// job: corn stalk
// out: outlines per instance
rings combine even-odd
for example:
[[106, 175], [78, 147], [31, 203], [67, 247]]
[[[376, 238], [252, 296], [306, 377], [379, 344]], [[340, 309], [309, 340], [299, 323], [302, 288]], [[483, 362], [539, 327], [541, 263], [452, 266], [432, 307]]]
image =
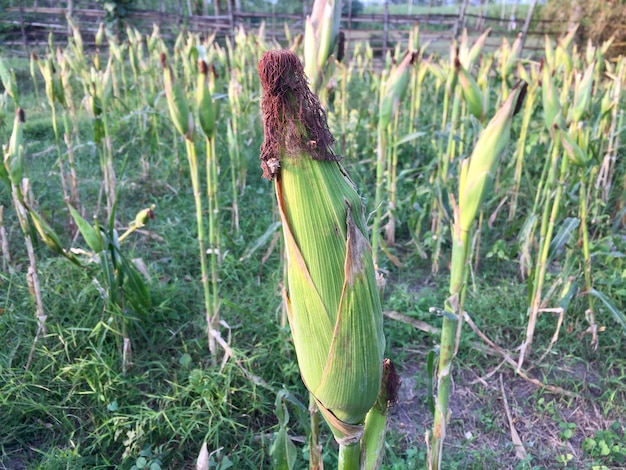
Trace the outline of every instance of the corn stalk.
[[526, 90], [526, 84], [515, 88], [479, 137], [471, 156], [461, 163], [459, 182], [458, 207], [453, 197], [454, 220], [452, 227], [452, 253], [449, 291], [450, 295], [444, 305], [437, 380], [438, 387], [435, 403], [435, 415], [429, 443], [428, 469], [437, 470], [441, 468], [442, 450], [446, 432], [452, 368], [457, 332], [457, 325], [462, 315], [463, 309], [462, 300], [465, 287], [465, 275], [470, 256], [468, 243], [470, 239], [469, 235], [481, 205], [489, 191], [499, 156], [507, 145], [512, 119], [520, 106]]

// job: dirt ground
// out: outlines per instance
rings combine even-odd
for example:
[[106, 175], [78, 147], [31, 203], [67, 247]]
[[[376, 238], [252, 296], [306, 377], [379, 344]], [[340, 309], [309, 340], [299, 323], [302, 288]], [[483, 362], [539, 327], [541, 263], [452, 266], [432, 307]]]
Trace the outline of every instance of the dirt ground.
[[[592, 459], [583, 452], [581, 445], [585, 437], [594, 437], [596, 430], [606, 430], [618, 417], [604, 416], [592, 398], [600, 393], [593, 385], [598, 382], [598, 374], [579, 363], [572, 367], [564, 363], [554, 368], [552, 380], [564, 379], [561, 374], [581, 385], [578, 390], [589, 390], [588, 396], [572, 398], [559, 396], [542, 391], [535, 385], [516, 375], [512, 369], [504, 366], [479, 376], [473, 370], [458, 368], [453, 371], [454, 382], [450, 403], [450, 417], [444, 447], [458, 465], [453, 468], [494, 469], [538, 468], [546, 469], [569, 468], [576, 469], [591, 468]], [[409, 365], [399, 369], [402, 381], [398, 401], [392, 411], [391, 428], [408, 448], [413, 446], [426, 452], [425, 432], [432, 424], [432, 414], [427, 403], [426, 368], [420, 369], [417, 365], [426, 363], [425, 357], [418, 358]], [[525, 454], [531, 465], [519, 466]], [[567, 465], [559, 461], [561, 455], [570, 459]], [[565, 429], [572, 430], [571, 437], [564, 438]], [[513, 435], [519, 436], [517, 448], [513, 442]], [[613, 470], [619, 467], [603, 467]]]

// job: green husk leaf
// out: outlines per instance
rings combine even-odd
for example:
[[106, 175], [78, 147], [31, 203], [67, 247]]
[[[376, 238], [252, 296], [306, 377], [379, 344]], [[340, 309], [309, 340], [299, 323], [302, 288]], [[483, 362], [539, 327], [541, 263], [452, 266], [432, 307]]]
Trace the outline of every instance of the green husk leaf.
[[4, 157], [4, 166], [6, 173], [3, 171], [1, 176], [5, 179], [7, 175], [13, 185], [18, 187], [21, 185], [24, 168], [23, 145], [23, 126], [25, 121], [24, 112], [21, 108], [17, 108], [15, 114], [14, 124], [8, 147]]
[[81, 266], [80, 261], [75, 257], [73, 253], [67, 251], [63, 248], [59, 237], [49, 224], [34, 210], [32, 208], [28, 208], [28, 212], [35, 228], [41, 238], [48, 247], [55, 253], [64, 256], [77, 265]]
[[0, 79], [5, 89], [9, 96], [13, 99], [17, 106], [19, 106], [19, 98], [17, 86], [15, 79], [15, 77], [7, 66], [4, 60], [0, 56]]
[[460, 85], [470, 113], [479, 120], [482, 121], [485, 116], [484, 98], [482, 92], [474, 79], [464, 67], [458, 57], [455, 60], [455, 65], [457, 72]]
[[460, 224], [458, 228], [463, 231], [469, 230], [487, 193], [492, 181], [498, 158], [508, 143], [512, 119], [516, 110], [520, 106], [518, 100], [523, 99], [526, 87], [525, 82], [522, 86], [513, 90], [496, 114], [481, 133], [467, 164], [467, 169], [463, 168], [459, 188], [459, 202]]

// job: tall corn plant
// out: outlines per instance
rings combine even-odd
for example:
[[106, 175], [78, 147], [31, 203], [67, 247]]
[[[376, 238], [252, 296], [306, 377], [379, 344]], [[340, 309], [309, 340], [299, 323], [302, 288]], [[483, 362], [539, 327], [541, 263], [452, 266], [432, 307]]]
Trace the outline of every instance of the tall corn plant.
[[[45, 82], [45, 90], [51, 112], [52, 125], [55, 138], [55, 144], [57, 155], [57, 160], [56, 165], [58, 165], [62, 191], [64, 198], [70, 200], [70, 192], [68, 188], [66, 165], [66, 159], [61, 145], [61, 141], [57, 110], [57, 104], [63, 109], [67, 107], [64, 82], [57, 68], [59, 64], [55, 65], [52, 55], [53, 51], [51, 51], [46, 59], [39, 62], [39, 68]], [[76, 201], [77, 195], [77, 184], [75, 180], [71, 183], [72, 187], [72, 200]], [[66, 113], [64, 113], [65, 121], [67, 123]], [[62, 56], [59, 50], [59, 56]]]
[[480, 135], [469, 158], [462, 161], [460, 169], [458, 199], [450, 198], [453, 207], [452, 240], [452, 252], [449, 296], [445, 303], [440, 344], [434, 422], [429, 441], [428, 469], [440, 470], [448, 415], [452, 366], [452, 361], [454, 356], [457, 325], [463, 314], [462, 298], [465, 287], [465, 275], [470, 255], [470, 233], [481, 205], [489, 191], [497, 165], [499, 155], [503, 152], [509, 139], [512, 120], [520, 106], [526, 92], [526, 84], [516, 87]]
[[[172, 123], [179, 134], [184, 139], [196, 212], [197, 235], [200, 259], [201, 274], [208, 343], [214, 365], [217, 360], [217, 342], [219, 319], [217, 264], [219, 253], [219, 209], [217, 203], [217, 176], [218, 172], [215, 151], [216, 108], [212, 98], [209, 72], [206, 62], [200, 61], [196, 79], [196, 103], [198, 119], [201, 130], [205, 136], [206, 150], [205, 168], [209, 203], [209, 237], [207, 241], [204, 219], [200, 164], [194, 139], [195, 133], [194, 114], [187, 98], [184, 85], [176, 79], [173, 69], [167, 62], [165, 53], [161, 53], [161, 60], [165, 93]], [[210, 253], [210, 263], [206, 257]]]
[[[395, 220], [397, 176], [397, 153], [396, 146], [398, 130], [398, 122], [401, 104], [406, 94], [410, 80], [412, 64], [417, 60], [417, 51], [409, 50], [399, 64], [390, 71], [388, 75], [384, 74], [381, 83], [377, 130], [376, 183], [374, 203], [374, 216], [372, 232], [372, 249], [374, 264], [377, 265], [380, 245], [380, 233], [383, 216], [387, 216], [386, 238], [389, 245], [395, 241]], [[387, 209], [383, 209], [385, 190], [387, 188]]]
[[35, 307], [35, 316], [37, 320], [37, 330], [26, 367], [29, 367], [37, 341], [47, 333], [46, 322], [47, 318], [44, 307], [33, 240], [31, 234], [31, 223], [28, 216], [29, 181], [26, 176], [24, 152], [23, 127], [25, 120], [25, 112], [20, 106], [20, 101], [17, 83], [13, 71], [8, 68], [0, 57], [0, 79], [7, 95], [11, 97], [16, 106], [13, 128], [8, 144], [2, 146], [3, 163], [0, 167], [0, 181], [7, 185], [10, 190], [14, 207], [23, 233], [29, 264], [26, 276], [28, 288]]
[[[536, 322], [541, 309], [547, 271], [551, 258], [551, 245], [559, 215], [562, 209], [564, 190], [571, 162], [563, 155], [563, 134], [566, 130], [564, 103], [568, 100], [570, 74], [565, 64], [572, 59], [560, 45], [555, 52], [550, 41], [546, 37], [546, 61], [542, 64], [541, 87], [544, 123], [551, 137], [550, 157], [546, 160], [540, 186], [531, 218], [531, 224], [539, 226], [539, 236], [538, 249], [529, 280], [529, 305], [525, 339], [521, 346], [518, 361], [518, 371], [521, 369], [532, 345]], [[562, 75], [563, 83], [560, 96], [555, 81], [556, 56], [564, 60], [559, 68]], [[542, 206], [540, 219], [536, 214]]]
[[512, 221], [516, 218], [517, 212], [517, 207], [523, 173], [524, 163], [524, 157], [527, 150], [527, 140], [532, 117], [536, 107], [537, 95], [539, 84], [538, 72], [537, 67], [531, 66], [530, 73], [527, 72], [522, 65], [518, 63], [518, 73], [529, 85], [526, 100], [523, 111], [521, 128], [516, 150], [514, 177], [514, 182], [511, 191], [511, 201], [509, 207], [508, 221]]
[[[453, 151], [450, 147], [456, 145], [455, 136], [460, 109], [460, 96], [456, 90], [458, 78], [453, 61], [456, 54], [454, 45], [451, 45], [450, 64], [437, 64], [433, 62], [429, 62], [429, 69], [437, 77], [437, 88], [443, 87], [443, 95], [440, 134], [433, 141], [437, 157], [437, 169], [431, 180], [436, 190], [431, 206], [433, 217], [431, 225], [434, 242], [432, 257], [432, 272], [436, 274], [439, 270], [439, 261], [441, 248], [445, 209], [441, 195], [445, 193], [448, 183], [449, 162], [453, 159]], [[444, 136], [448, 136], [447, 141]]]
[[[523, 254], [529, 275], [529, 296], [528, 319], [525, 338], [520, 348], [518, 368], [522, 367], [530, 352], [537, 320], [559, 283], [563, 284], [566, 290], [571, 283], [565, 267], [550, 287], [546, 288], [549, 267], [559, 247], [563, 247], [572, 233], [578, 228], [582, 259], [582, 275], [587, 304], [585, 313], [592, 339], [590, 344], [595, 348], [598, 343], [594, 298], [598, 296], [604, 303], [604, 297], [593, 288], [591, 245], [589, 226], [594, 217], [589, 206], [597, 208], [602, 204], [597, 190], [591, 192], [590, 179], [607, 168], [594, 158], [610, 146], [611, 131], [606, 140], [604, 135], [607, 129], [613, 126], [610, 110], [615, 103], [610, 103], [608, 90], [601, 98], [600, 90], [606, 85], [601, 78], [602, 48], [598, 50], [589, 46], [585, 55], [586, 67], [578, 53], [570, 48], [571, 34], [562, 39], [555, 49], [546, 37], [546, 60], [543, 64], [541, 79], [542, 100], [545, 125], [552, 138], [550, 156], [544, 167], [533, 209], [525, 226], [525, 238]], [[577, 199], [569, 196], [575, 192], [567, 189], [569, 181], [576, 181]], [[531, 247], [538, 226], [537, 248], [533, 258]], [[577, 208], [577, 214], [571, 214], [573, 202]], [[575, 282], [571, 288], [574, 293], [577, 286]], [[596, 188], [602, 186], [598, 177]], [[564, 308], [560, 300], [561, 316]], [[566, 261], [565, 266], [572, 264]]]
[[207, 317], [209, 332], [209, 347], [214, 356], [216, 351], [215, 336], [211, 333], [219, 330], [218, 266], [221, 258], [220, 219], [218, 181], [219, 168], [215, 144], [216, 140], [217, 118], [218, 109], [213, 97], [215, 90], [215, 71], [201, 58], [198, 62], [198, 68], [196, 88], [196, 110], [201, 131], [204, 135], [206, 152], [205, 166], [208, 204], [208, 246], [211, 293], [211, 302], [210, 313]]
[[[31, 236], [31, 223], [28, 216], [27, 204], [29, 189], [29, 183], [24, 172], [24, 160], [23, 127], [25, 120], [25, 114], [22, 108], [17, 107], [15, 115], [13, 130], [8, 145], [3, 145], [3, 157], [4, 165], [0, 165], [0, 179], [10, 187], [14, 207], [24, 236], [24, 240], [29, 262], [26, 278], [29, 292], [35, 305], [35, 316], [37, 320], [37, 329], [32, 348], [26, 366], [28, 368], [32, 359], [36, 344], [39, 339], [46, 335], [47, 331], [46, 322], [47, 318], [44, 307], [33, 240]], [[17, 102], [17, 93], [15, 84], [11, 85], [11, 81], [7, 81], [6, 77], [1, 77], [5, 87]]]
[[[339, 444], [339, 469], [357, 469], [368, 461], [376, 468], [368, 454], [368, 449], [385, 430], [381, 420], [372, 418], [371, 431], [365, 430], [368, 414], [377, 401], [383, 379], [383, 357], [385, 342], [382, 329], [382, 309], [363, 211], [363, 203], [332, 149], [334, 140], [327, 126], [325, 114], [316, 95], [309, 90], [302, 65], [293, 52], [284, 50], [267, 52], [259, 63], [259, 74], [264, 93], [262, 104], [264, 127], [264, 141], [261, 148], [263, 175], [274, 182], [286, 249], [287, 277], [284, 297], [302, 379]], [[377, 437], [363, 441], [364, 432]], [[383, 408], [385, 412], [389, 401], [386, 394]]]

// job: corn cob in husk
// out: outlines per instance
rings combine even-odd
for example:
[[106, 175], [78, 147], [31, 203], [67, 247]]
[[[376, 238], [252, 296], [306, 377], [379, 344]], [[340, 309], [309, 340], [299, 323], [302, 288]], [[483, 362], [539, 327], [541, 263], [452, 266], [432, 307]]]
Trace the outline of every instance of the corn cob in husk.
[[365, 415], [375, 403], [381, 386], [383, 355], [385, 343], [382, 328], [382, 312], [361, 199], [332, 149], [334, 140], [327, 126], [325, 114], [316, 95], [309, 91], [301, 62], [291, 51], [268, 51], [259, 62], [259, 74], [264, 91], [262, 106], [265, 136], [261, 149], [261, 157], [264, 176], [274, 181], [280, 215], [282, 219], [287, 258], [287, 284], [284, 295], [294, 343], [302, 378], [340, 444], [355, 444], [360, 438]]

